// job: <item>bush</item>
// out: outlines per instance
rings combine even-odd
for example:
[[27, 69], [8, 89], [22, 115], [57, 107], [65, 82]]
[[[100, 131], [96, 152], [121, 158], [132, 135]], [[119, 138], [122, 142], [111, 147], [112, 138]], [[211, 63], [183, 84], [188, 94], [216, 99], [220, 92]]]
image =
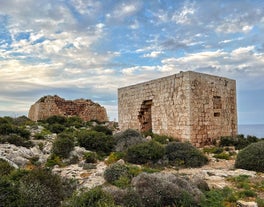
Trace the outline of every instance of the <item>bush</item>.
[[52, 152], [56, 155], [62, 158], [68, 158], [70, 154], [70, 153], [74, 148], [74, 142], [73, 138], [66, 134], [59, 134], [57, 138], [54, 142], [52, 148]]
[[192, 207], [197, 206], [202, 196], [202, 192], [194, 185], [189, 181], [176, 175], [164, 173], [150, 174], [142, 173], [136, 177], [132, 179], [132, 184], [134, 188], [140, 197], [144, 206], [151, 206], [155, 207], [166, 206], [177, 206]]
[[208, 163], [208, 158], [200, 151], [189, 143], [175, 142], [170, 142], [165, 148], [165, 153], [171, 164], [175, 165], [175, 164], [180, 166], [181, 165], [187, 167], [199, 167]]
[[79, 128], [83, 126], [84, 126], [84, 122], [83, 121], [80, 117], [76, 116], [72, 116], [74, 117], [68, 117], [66, 121], [66, 126], [69, 127], [73, 126], [77, 128]]
[[153, 134], [152, 136], [154, 141], [158, 142], [162, 144], [167, 144], [169, 142], [175, 140], [173, 138], [168, 136], [164, 135]]
[[260, 172], [264, 172], [264, 141], [258, 141], [260, 142], [253, 143], [248, 146], [239, 152], [236, 159], [235, 163], [235, 167], [238, 168], [240, 168], [248, 170], [252, 170]]
[[11, 166], [8, 162], [2, 159], [0, 159], [0, 177], [10, 174], [10, 172], [14, 170], [15, 168]]
[[112, 197], [101, 189], [100, 187], [96, 187], [88, 191], [78, 194], [73, 195], [68, 201], [64, 202], [65, 203], [61, 206], [68, 207], [82, 207], [86, 206], [93, 207], [117, 207], [114, 203], [114, 201]]
[[56, 123], [59, 124], [64, 125], [68, 122], [67, 121], [66, 117], [56, 115], [48, 117], [46, 120], [43, 121], [51, 125]]
[[150, 142], [146, 142], [138, 144], [128, 148], [127, 153], [125, 157], [125, 159], [129, 162], [137, 164], [142, 164], [150, 162], [155, 162], [162, 158], [164, 155], [164, 151], [165, 153], [164, 147], [160, 144], [154, 141], [148, 141]]
[[110, 164], [114, 163], [119, 160], [124, 158], [125, 154], [124, 152], [111, 152], [111, 154], [110, 154], [105, 162], [107, 163], [105, 164]]
[[77, 135], [77, 139], [80, 146], [83, 147], [88, 150], [95, 151], [102, 154], [108, 154], [112, 151], [113, 147], [113, 140], [112, 136], [104, 134], [105, 133], [93, 131], [89, 131], [83, 130], [84, 131], [80, 131]]
[[65, 126], [61, 124], [57, 123], [53, 123], [55, 124], [50, 124], [48, 128], [52, 133], [58, 133], [56, 134], [63, 132], [65, 130]]
[[119, 178], [123, 177], [127, 177], [129, 176], [128, 169], [126, 166], [118, 163], [116, 163], [111, 165], [107, 168], [106, 169], [104, 173], [104, 177], [106, 181], [112, 184], [114, 184]]
[[128, 148], [132, 146], [140, 143], [143, 142], [143, 138], [141, 134], [137, 131], [132, 129], [128, 129], [126, 130], [118, 133], [114, 135], [115, 146], [115, 150], [118, 151], [124, 151], [128, 149]]
[[39, 207], [43, 206], [52, 207], [60, 206], [60, 202], [65, 198], [72, 194], [75, 186], [71, 186], [69, 182], [64, 181], [57, 175], [52, 174], [51, 172], [43, 169], [35, 169], [30, 172], [20, 179], [19, 183], [20, 205], [18, 206], [30, 206]]
[[22, 146], [28, 148], [32, 147], [33, 145], [34, 144], [30, 141], [15, 134], [11, 134], [11, 135], [3, 137], [0, 138], [0, 143], [5, 143], [5, 142], [16, 145], [17, 146]]
[[235, 137], [222, 137], [221, 136], [219, 145], [222, 146], [235, 146], [235, 149], [242, 149], [249, 145], [250, 144], [256, 142], [260, 141], [259, 140], [257, 137], [248, 135], [245, 139], [244, 135], [238, 135]]
[[16, 186], [9, 180], [1, 176], [0, 177], [0, 206], [4, 207], [5, 206], [15, 207], [16, 206], [20, 206], [18, 202], [19, 195], [18, 192], [17, 186]]
[[88, 152], [84, 153], [84, 158], [86, 163], [96, 163], [97, 161], [97, 154], [94, 152]]
[[218, 159], [222, 159], [229, 160], [230, 159], [230, 155], [228, 153], [224, 152], [223, 152], [219, 154], [215, 154], [213, 157]]
[[98, 132], [102, 132], [107, 135], [112, 135], [113, 134], [112, 130], [105, 126], [104, 126], [99, 125], [95, 126], [91, 129]]

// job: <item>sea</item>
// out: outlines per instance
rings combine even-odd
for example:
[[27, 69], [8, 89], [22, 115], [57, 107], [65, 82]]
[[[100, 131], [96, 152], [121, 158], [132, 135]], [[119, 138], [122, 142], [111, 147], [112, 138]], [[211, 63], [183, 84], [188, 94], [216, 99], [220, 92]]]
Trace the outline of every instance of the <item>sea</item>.
[[238, 125], [238, 134], [244, 134], [245, 136], [249, 135], [256, 136], [258, 138], [264, 138], [264, 124], [247, 124], [249, 125], [242, 124], [244, 125], [240, 124], [242, 125]]

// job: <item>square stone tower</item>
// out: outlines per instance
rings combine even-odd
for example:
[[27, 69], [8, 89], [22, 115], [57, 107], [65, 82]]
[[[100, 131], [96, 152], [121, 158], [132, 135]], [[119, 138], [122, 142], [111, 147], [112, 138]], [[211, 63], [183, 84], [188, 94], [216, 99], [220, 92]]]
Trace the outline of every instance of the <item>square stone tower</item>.
[[124, 130], [129, 128], [138, 130], [142, 132], [150, 130], [154, 133], [171, 136], [182, 141], [190, 141], [194, 146], [200, 147], [211, 143], [222, 136], [235, 136], [237, 133], [237, 117], [236, 94], [236, 81], [227, 78], [189, 71], [146, 82], [121, 88], [118, 89], [118, 118], [120, 130]]

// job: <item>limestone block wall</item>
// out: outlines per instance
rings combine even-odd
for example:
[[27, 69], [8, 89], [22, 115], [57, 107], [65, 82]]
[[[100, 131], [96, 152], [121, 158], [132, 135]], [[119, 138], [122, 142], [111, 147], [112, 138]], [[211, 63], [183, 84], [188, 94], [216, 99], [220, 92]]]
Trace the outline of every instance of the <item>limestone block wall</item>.
[[119, 126], [122, 131], [128, 128], [135, 129], [141, 131], [146, 131], [150, 129], [155, 133], [162, 134], [174, 137], [183, 141], [189, 141], [197, 146], [204, 145], [221, 136], [228, 135], [233, 135], [237, 133], [236, 91], [234, 80], [189, 71], [162, 78], [118, 89], [118, 112]]
[[84, 120], [84, 121], [97, 120], [101, 122], [108, 121], [107, 113], [106, 112], [105, 108], [96, 103], [95, 103], [90, 100], [79, 99], [74, 101], [68, 100], [63, 99], [58, 96], [46, 96], [41, 98], [36, 102], [36, 103], [31, 106], [29, 112], [28, 117], [32, 120], [36, 121], [38, 120], [42, 120], [54, 115], [67, 116], [65, 117], [74, 116], [78, 116]]

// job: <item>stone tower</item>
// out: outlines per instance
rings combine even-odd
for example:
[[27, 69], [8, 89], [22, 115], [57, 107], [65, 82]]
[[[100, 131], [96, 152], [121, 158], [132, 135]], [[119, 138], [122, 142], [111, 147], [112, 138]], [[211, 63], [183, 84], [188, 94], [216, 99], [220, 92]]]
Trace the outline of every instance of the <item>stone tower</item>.
[[29, 112], [28, 116], [31, 120], [36, 121], [45, 119], [51, 116], [56, 115], [68, 117], [73, 116], [78, 116], [85, 121], [96, 120], [102, 122], [108, 121], [107, 112], [106, 114], [106, 109], [98, 104], [91, 101], [92, 100], [78, 99], [73, 101], [71, 100], [66, 100], [56, 95], [54, 96], [45, 96], [39, 99], [36, 103], [31, 106]]
[[118, 116], [120, 129], [124, 130], [129, 128], [144, 131], [152, 130], [154, 133], [171, 136], [182, 141], [188, 141], [198, 147], [211, 144], [213, 140], [217, 139], [222, 136], [233, 136], [237, 134], [237, 118], [236, 95], [236, 81], [226, 78], [189, 71], [138, 84], [121, 88], [118, 89]]

